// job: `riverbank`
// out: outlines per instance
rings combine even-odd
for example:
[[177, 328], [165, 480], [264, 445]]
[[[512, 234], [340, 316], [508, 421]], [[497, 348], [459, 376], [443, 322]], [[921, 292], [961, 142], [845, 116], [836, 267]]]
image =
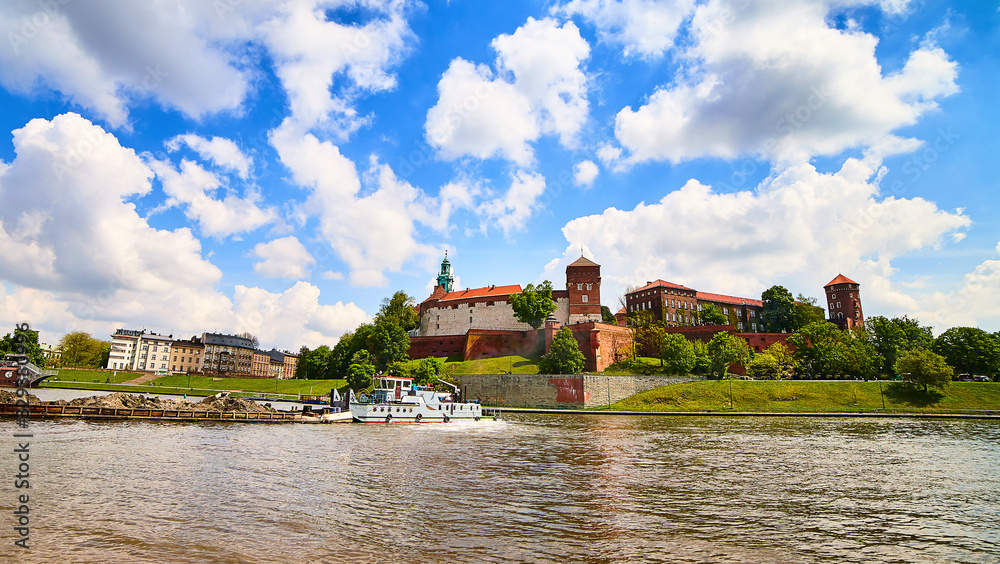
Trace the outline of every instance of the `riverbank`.
[[1000, 384], [953, 382], [942, 391], [931, 389], [929, 393], [898, 382], [822, 381], [759, 381], [723, 380], [719, 381], [699, 381], [666, 386], [640, 393], [610, 405], [591, 409], [598, 412], [731, 413], [778, 414], [966, 414], [1000, 415]]
[[[203, 376], [172, 375], [159, 377], [151, 381], [139, 384], [131, 383], [137, 375], [133, 373], [121, 373], [117, 376], [85, 371], [63, 370], [54, 379], [50, 378], [42, 382], [40, 388], [58, 388], [135, 393], [149, 393], [183, 395], [213, 395], [221, 391], [230, 391], [234, 396], [253, 397], [265, 396], [276, 399], [296, 400], [303, 394], [328, 395], [333, 388], [342, 389], [346, 384], [346, 380], [312, 380], [290, 379], [286, 380], [239, 378], [222, 378]], [[107, 378], [113, 382], [107, 383]]]

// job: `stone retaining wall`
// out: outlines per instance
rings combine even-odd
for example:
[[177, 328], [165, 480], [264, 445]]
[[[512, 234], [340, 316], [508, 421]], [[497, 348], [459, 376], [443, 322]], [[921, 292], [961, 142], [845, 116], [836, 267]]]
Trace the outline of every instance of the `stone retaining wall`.
[[495, 375], [454, 375], [461, 383], [464, 397], [471, 400], [478, 400], [485, 405], [506, 407], [594, 407], [608, 405], [640, 392], [662, 386], [698, 380], [703, 378], [686, 376], [599, 375], [549, 375], [499, 374]]

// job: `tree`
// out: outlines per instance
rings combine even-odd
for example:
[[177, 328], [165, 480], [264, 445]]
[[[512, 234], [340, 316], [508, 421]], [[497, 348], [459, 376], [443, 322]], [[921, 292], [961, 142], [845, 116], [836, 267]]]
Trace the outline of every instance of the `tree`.
[[61, 355], [61, 365], [65, 367], [88, 368], [99, 368], [107, 364], [104, 358], [105, 348], [110, 352], [110, 343], [93, 338], [91, 334], [81, 331], [65, 334], [60, 341]]
[[359, 391], [365, 389], [370, 386], [376, 373], [375, 367], [371, 362], [371, 358], [369, 354], [366, 350], [360, 350], [353, 357], [347, 373], [347, 381], [352, 390]]
[[976, 374], [995, 375], [1000, 373], [1000, 340], [996, 336], [977, 328], [967, 327], [956, 327], [947, 330], [936, 338], [931, 349], [935, 352], [944, 357], [949, 365], [953, 367], [960, 374]]
[[681, 334], [666, 334], [661, 338], [660, 354], [661, 364], [664, 368], [665, 372], [671, 374], [689, 374], [694, 368], [696, 364], [696, 358], [695, 349], [691, 342]]
[[903, 351], [896, 362], [895, 367], [896, 371], [903, 376], [904, 380], [916, 386], [923, 386], [924, 393], [928, 391], [928, 387], [943, 389], [948, 385], [954, 373], [952, 368], [947, 363], [944, 357], [926, 349], [914, 349], [916, 350]]
[[433, 384], [440, 374], [443, 367], [443, 363], [440, 359], [434, 358], [425, 358], [420, 360], [410, 372], [410, 376], [414, 379], [414, 384], [423, 385]]
[[603, 305], [601, 306], [602, 318], [602, 322], [612, 324], [617, 324], [617, 319], [615, 315], [611, 311], [609, 307]]
[[791, 293], [784, 286], [776, 285], [766, 290], [762, 294], [763, 310], [761, 316], [766, 329], [770, 332], [790, 332], [793, 328], [793, 313], [795, 302]]
[[693, 373], [702, 374], [708, 374], [711, 366], [711, 360], [707, 348], [707, 344], [702, 341], [694, 341], [691, 342], [695, 358], [695, 364], [692, 370]]
[[304, 346], [300, 349], [299, 354], [300, 355], [296, 370], [296, 378], [309, 379], [325, 379], [329, 377], [329, 368], [330, 350], [327, 345], [321, 345], [315, 349], [311, 350]]
[[529, 324], [534, 329], [540, 328], [549, 314], [556, 310], [556, 305], [552, 298], [552, 285], [550, 281], [546, 280], [537, 287], [530, 284], [521, 292], [510, 295], [509, 302], [518, 321]]
[[751, 356], [751, 349], [744, 340], [730, 333], [723, 331], [715, 334], [706, 346], [710, 362], [710, 374], [714, 375], [721, 379], [726, 376], [729, 365], [734, 364], [745, 365]]
[[244, 338], [248, 340], [252, 343], [254, 349], [259, 349], [259, 341], [257, 337], [252, 334], [248, 332], [243, 332], [237, 336]]
[[23, 354], [27, 355], [32, 363], [43, 368], [45, 359], [38, 340], [38, 332], [30, 329], [26, 323], [19, 325], [15, 325], [14, 331], [4, 336], [0, 343], [0, 354]]
[[369, 338], [367, 349], [371, 356], [373, 363], [378, 371], [385, 371], [392, 362], [408, 360], [409, 336], [405, 330], [394, 322], [383, 320], [374, 326]]
[[788, 343], [796, 348], [795, 357], [800, 366], [813, 374], [821, 376], [848, 375], [858, 377], [873, 376], [881, 359], [878, 353], [863, 336], [863, 331], [859, 328], [852, 330], [841, 330], [834, 324], [827, 321], [820, 321], [809, 324], [788, 338]]
[[929, 349], [934, 342], [930, 327], [920, 327], [918, 319], [910, 319], [906, 316], [890, 319], [880, 316], [866, 318], [864, 326], [866, 338], [883, 359], [879, 368], [882, 373], [889, 375], [894, 374], [896, 360], [900, 352], [921, 349]]
[[792, 330], [796, 331], [811, 323], [825, 320], [824, 310], [817, 305], [817, 299], [812, 297], [807, 297], [801, 294], [796, 297], [792, 312]]
[[776, 357], [765, 352], [754, 355], [746, 367], [747, 374], [757, 378], [770, 379], [779, 379], [782, 373], [782, 369]]
[[416, 304], [415, 299], [407, 294], [403, 291], [397, 291], [391, 297], [383, 298], [381, 303], [380, 310], [376, 317], [375, 323], [378, 324], [384, 321], [395, 323], [405, 331], [409, 331], [419, 326], [419, 316], [415, 308]]
[[726, 324], [728, 320], [719, 307], [711, 303], [703, 305], [702, 311], [698, 315], [701, 322], [706, 325], [722, 325]]
[[582, 371], [585, 363], [585, 356], [579, 349], [577, 341], [568, 327], [563, 327], [556, 333], [551, 344], [549, 352], [543, 355], [539, 363], [539, 371], [544, 374], [577, 374]]

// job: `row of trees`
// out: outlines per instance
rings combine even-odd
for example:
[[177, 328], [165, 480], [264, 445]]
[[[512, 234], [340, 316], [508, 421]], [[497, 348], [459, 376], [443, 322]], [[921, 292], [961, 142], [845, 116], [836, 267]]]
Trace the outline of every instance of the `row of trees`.
[[98, 340], [89, 333], [81, 331], [72, 332], [63, 336], [59, 345], [61, 356], [58, 361], [46, 359], [39, 342], [37, 331], [25, 330], [15, 327], [14, 331], [4, 336], [0, 343], [0, 355], [18, 352], [18, 337], [22, 338], [20, 344], [25, 347], [32, 363], [41, 367], [100, 368], [107, 365], [111, 346], [110, 342]]

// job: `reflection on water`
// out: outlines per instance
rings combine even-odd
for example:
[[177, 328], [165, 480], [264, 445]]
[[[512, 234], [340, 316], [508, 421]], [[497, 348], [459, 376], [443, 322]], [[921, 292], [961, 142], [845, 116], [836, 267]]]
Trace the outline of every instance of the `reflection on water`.
[[[1000, 422], [848, 419], [718, 418], [520, 415], [506, 421], [436, 425], [282, 425], [59, 421], [32, 423], [33, 548], [27, 561], [111, 562], [995, 562], [1000, 561]], [[9, 514], [10, 495], [0, 499], [0, 511]]]

